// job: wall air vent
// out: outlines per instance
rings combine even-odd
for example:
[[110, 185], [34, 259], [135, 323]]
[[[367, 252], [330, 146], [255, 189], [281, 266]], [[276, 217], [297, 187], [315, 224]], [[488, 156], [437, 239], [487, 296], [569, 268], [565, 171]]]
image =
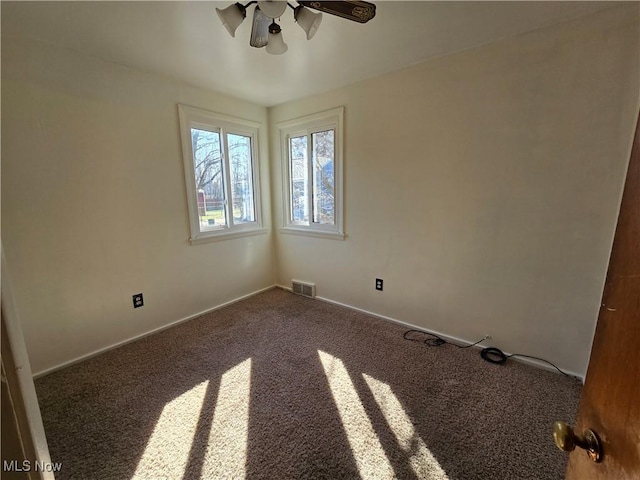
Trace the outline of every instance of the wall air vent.
[[304, 296], [310, 298], [315, 298], [315, 284], [310, 283], [306, 282], [302, 282], [297, 280], [292, 280], [292, 292], [295, 294]]

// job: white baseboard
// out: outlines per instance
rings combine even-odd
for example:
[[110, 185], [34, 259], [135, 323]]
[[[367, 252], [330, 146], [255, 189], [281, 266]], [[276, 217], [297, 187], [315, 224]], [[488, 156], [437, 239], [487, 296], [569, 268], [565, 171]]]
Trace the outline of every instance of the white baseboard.
[[[346, 308], [352, 310], [389, 322], [407, 327], [409, 329], [414, 329], [437, 336], [447, 341], [455, 344], [466, 345], [473, 343], [474, 342], [463, 339], [431, 330], [418, 326], [390, 317], [366, 310], [347, 304], [323, 297], [316, 296], [316, 299], [328, 303]], [[474, 348], [485, 348], [481, 346], [474, 346]]]
[[[316, 296], [315, 299], [328, 303], [346, 308], [352, 310], [389, 322], [407, 327], [409, 329], [414, 329], [440, 337], [449, 342], [462, 345], [469, 345], [475, 342], [445, 334], [435, 331], [390, 317], [382, 315], [347, 304], [323, 297]], [[509, 359], [519, 362], [527, 364], [553, 372], [560, 373], [552, 366], [544, 362], [532, 359], [521, 357], [512, 357]], [[567, 370], [562, 370], [569, 375], [578, 378], [584, 385], [584, 376]], [[279, 285], [277, 287], [291, 292], [291, 288]], [[470, 348], [482, 349], [487, 346], [476, 345]], [[508, 356], [511, 354], [508, 352], [503, 352]]]
[[[183, 318], [123, 341], [108, 346], [39, 372], [32, 376], [38, 378], [53, 372], [80, 362], [148, 336], [222, 308], [275, 288], [281, 289], [288, 292], [292, 292], [291, 287], [275, 284], [229, 301], [206, 310]], [[359, 312], [378, 319], [435, 335], [455, 344], [467, 345], [474, 342], [445, 334], [393, 318], [320, 296], [315, 296], [317, 300]], [[540, 368], [558, 373], [556, 369], [550, 365], [537, 360], [519, 357], [511, 357], [512, 360], [531, 365]], [[566, 374], [579, 378], [584, 385], [584, 376], [565, 370]], [[471, 348], [481, 349], [485, 347], [477, 345]], [[504, 352], [507, 357], [511, 353]]]
[[70, 366], [106, 352], [113, 349], [120, 347], [148, 336], [155, 334], [167, 329], [178, 325], [182, 323], [199, 317], [214, 311], [236, 303], [277, 287], [277, 285], [271, 285], [264, 288], [226, 302], [211, 308], [189, 316], [179, 319], [168, 324], [138, 335], [97, 350], [38, 372], [33, 375], [34, 379], [44, 376], [53, 372]]

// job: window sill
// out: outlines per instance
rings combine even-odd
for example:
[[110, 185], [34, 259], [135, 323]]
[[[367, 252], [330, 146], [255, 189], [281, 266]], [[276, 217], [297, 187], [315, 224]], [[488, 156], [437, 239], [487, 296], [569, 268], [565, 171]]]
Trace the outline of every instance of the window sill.
[[296, 235], [312, 237], [319, 238], [323, 238], [335, 240], [344, 240], [346, 237], [345, 233], [316, 230], [301, 228], [287, 227], [283, 227], [279, 229], [280, 233]]
[[258, 228], [256, 229], [244, 230], [215, 233], [206, 235], [202, 235], [194, 238], [190, 238], [189, 241], [191, 245], [196, 245], [231, 239], [252, 236], [266, 234], [269, 230], [265, 228]]

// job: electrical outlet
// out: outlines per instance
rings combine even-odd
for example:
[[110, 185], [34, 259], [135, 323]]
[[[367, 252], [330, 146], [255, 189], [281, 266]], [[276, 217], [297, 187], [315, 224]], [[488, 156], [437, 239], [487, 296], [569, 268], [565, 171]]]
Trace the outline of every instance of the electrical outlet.
[[484, 338], [486, 340], [493, 338], [490, 336], [492, 335], [487, 334], [486, 334]]
[[377, 278], [376, 277], [375, 286], [376, 290], [383, 291], [383, 279]]
[[143, 298], [143, 294], [141, 293], [137, 294], [135, 294], [132, 296], [133, 300], [133, 307], [136, 308], [142, 307], [144, 305]]

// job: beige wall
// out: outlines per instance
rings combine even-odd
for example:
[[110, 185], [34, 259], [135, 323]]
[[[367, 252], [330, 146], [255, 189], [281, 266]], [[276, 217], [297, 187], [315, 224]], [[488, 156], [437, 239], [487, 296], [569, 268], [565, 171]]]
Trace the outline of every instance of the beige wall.
[[[561, 25], [447, 57], [321, 95], [269, 109], [45, 45], [2, 41], [2, 237], [34, 372], [40, 372], [274, 284], [289, 285], [292, 278], [317, 282], [317, 295], [468, 341], [490, 334], [501, 349], [544, 357], [575, 373], [585, 374], [639, 101], [638, 5], [631, 3]], [[345, 105], [345, 241], [269, 234], [190, 247], [186, 199], [178, 127], [177, 102], [261, 122], [264, 126], [260, 140], [264, 217], [266, 227], [282, 225], [281, 179], [277, 122]], [[133, 310], [130, 295], [144, 292], [145, 308]], [[385, 279], [385, 292], [374, 291], [374, 277]]]
[[[262, 196], [265, 224], [271, 225], [266, 108], [69, 52], [37, 44], [19, 43], [13, 39], [2, 44], [2, 237], [33, 370], [37, 373], [274, 284], [272, 233], [194, 246], [188, 244], [189, 229], [179, 129], [177, 103], [183, 103], [263, 123], [259, 144], [262, 163]], [[146, 306], [133, 310], [131, 295], [143, 291]]]
[[[504, 350], [543, 357], [581, 376], [586, 370], [639, 103], [639, 53], [638, 4], [629, 4], [567, 23], [444, 58], [317, 96], [270, 109], [271, 124], [341, 105], [345, 105], [345, 241], [310, 238], [277, 233], [278, 283], [288, 286], [293, 278], [317, 283], [317, 295], [468, 341], [492, 335], [494, 344]], [[274, 228], [282, 225], [281, 173], [278, 133], [274, 128], [271, 133]], [[374, 277], [385, 279], [385, 292], [374, 291]]]

